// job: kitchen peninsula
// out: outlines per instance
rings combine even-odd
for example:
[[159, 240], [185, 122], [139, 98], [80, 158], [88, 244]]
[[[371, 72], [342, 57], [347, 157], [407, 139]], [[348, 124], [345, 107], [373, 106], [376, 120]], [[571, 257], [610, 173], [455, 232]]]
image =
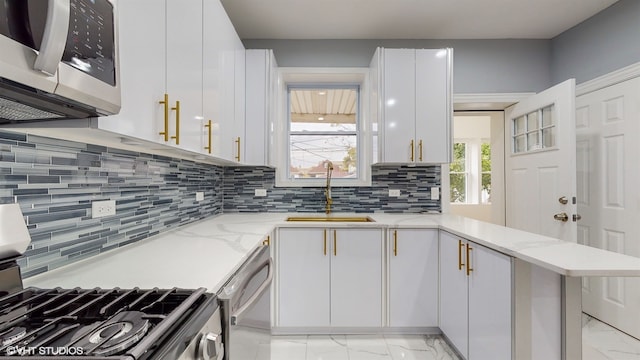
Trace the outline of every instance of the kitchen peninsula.
[[[468, 339], [456, 340], [455, 325], [449, 332], [443, 322], [447, 319], [446, 306], [450, 301], [443, 298], [457, 285], [441, 277], [449, 271], [448, 264], [468, 277], [469, 289], [474, 285], [473, 276], [490, 275], [489, 281], [507, 278], [506, 299], [499, 299], [500, 293], [480, 294], [476, 304], [486, 304], [485, 295], [494, 306], [506, 304], [497, 314], [485, 308], [486, 316], [508, 319], [507, 338], [492, 338], [493, 344], [508, 344], [508, 358], [521, 360], [542, 358], [581, 359], [581, 276], [640, 276], [640, 259], [452, 215], [427, 214], [366, 214], [373, 222], [286, 222], [293, 213], [263, 213], [259, 214], [225, 214], [180, 227], [160, 235], [26, 279], [24, 285], [40, 287], [127, 287], [194, 288], [203, 286], [216, 293], [255, 248], [270, 236], [276, 269], [276, 285], [273, 292], [276, 299], [273, 320], [274, 332], [287, 333], [289, 329], [280, 322], [282, 314], [277, 304], [282, 284], [278, 282], [283, 261], [279, 234], [284, 229], [379, 229], [381, 235], [373, 241], [379, 241], [379, 263], [385, 268], [398, 245], [393, 236], [395, 230], [412, 229], [435, 233], [439, 277], [433, 290], [439, 295], [434, 323], [424, 329], [443, 333], [469, 359], [483, 358], [466, 348], [476, 340], [471, 330]], [[378, 327], [343, 328], [330, 326], [315, 330], [337, 333], [341, 331], [376, 332], [400, 329], [390, 324], [388, 293], [381, 294], [380, 323]], [[508, 273], [491, 273], [491, 269], [485, 270], [480, 255], [486, 253], [506, 261]], [[381, 291], [391, 290], [386, 269], [381, 270]], [[443, 259], [451, 245], [457, 259]], [[472, 312], [464, 325], [472, 329]], [[328, 248], [330, 256], [335, 245], [343, 246], [336, 242]], [[353, 214], [335, 214], [332, 216], [357, 216]], [[470, 310], [476, 306], [466, 299]], [[312, 240], [299, 237], [298, 242]], [[478, 336], [493, 335], [487, 332]]]

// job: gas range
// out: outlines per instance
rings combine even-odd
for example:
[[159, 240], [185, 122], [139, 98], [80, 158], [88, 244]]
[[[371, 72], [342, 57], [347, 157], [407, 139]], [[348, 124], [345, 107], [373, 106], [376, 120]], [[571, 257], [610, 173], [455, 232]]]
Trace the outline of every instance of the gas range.
[[190, 289], [173, 288], [169, 289], [122, 289], [118, 288], [106, 289], [56, 288], [50, 289], [24, 288], [19, 266], [16, 261], [26, 250], [31, 240], [19, 204], [0, 204], [0, 359], [14, 359], [18, 357], [34, 360], [56, 359], [61, 360], [187, 360], [191, 359], [220, 360], [223, 356], [221, 312], [216, 295], [206, 292], [206, 288]]
[[192, 341], [201, 342], [194, 346], [193, 356], [184, 359], [195, 358], [195, 350], [216, 360], [213, 354], [222, 340], [201, 340], [199, 337], [214, 337], [209, 334], [200, 334], [201, 330], [217, 310], [217, 301], [214, 295], [206, 293], [206, 289], [187, 290], [175, 288], [166, 290], [155, 289], [79, 289], [46, 289], [29, 288], [0, 297], [0, 359], [19, 357], [38, 359], [177, 359], [185, 352]]

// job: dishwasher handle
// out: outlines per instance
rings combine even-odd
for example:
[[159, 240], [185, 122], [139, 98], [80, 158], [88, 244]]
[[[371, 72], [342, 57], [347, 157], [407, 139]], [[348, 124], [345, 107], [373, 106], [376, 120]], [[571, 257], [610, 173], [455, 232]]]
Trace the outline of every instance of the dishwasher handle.
[[270, 258], [262, 264], [262, 266], [258, 267], [254, 273], [248, 278], [250, 278], [254, 276], [260, 272], [266, 266], [268, 269], [267, 277], [257, 290], [251, 296], [244, 305], [243, 305], [236, 311], [230, 316], [230, 321], [231, 325], [237, 325], [238, 319], [242, 317], [244, 313], [248, 311], [260, 298], [270, 287], [273, 279], [273, 263], [271, 258]]

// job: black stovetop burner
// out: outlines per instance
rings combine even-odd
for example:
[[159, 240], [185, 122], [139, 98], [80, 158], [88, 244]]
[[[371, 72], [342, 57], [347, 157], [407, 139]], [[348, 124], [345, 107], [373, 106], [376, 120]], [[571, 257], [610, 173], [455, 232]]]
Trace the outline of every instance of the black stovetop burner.
[[211, 295], [204, 294], [206, 289], [188, 290], [175, 288], [168, 290], [153, 289], [143, 290], [137, 288], [126, 290], [118, 289], [79, 289], [46, 289], [28, 288], [18, 292], [0, 295], [0, 358], [29, 357], [36, 359], [143, 359], [156, 348], [202, 304], [211, 300]]

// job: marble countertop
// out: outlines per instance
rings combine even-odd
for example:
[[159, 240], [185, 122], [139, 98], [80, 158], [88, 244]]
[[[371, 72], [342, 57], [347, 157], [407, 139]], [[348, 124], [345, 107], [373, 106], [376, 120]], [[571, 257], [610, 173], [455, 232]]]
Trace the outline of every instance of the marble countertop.
[[305, 216], [325, 216], [319, 214], [261, 213], [257, 214], [224, 214], [174, 229], [151, 238], [26, 279], [24, 285], [48, 288], [59, 286], [67, 288], [76, 286], [84, 288], [96, 287], [109, 288], [114, 287], [169, 288], [173, 287], [190, 288], [206, 287], [211, 292], [217, 292], [269, 233], [278, 227], [343, 227], [426, 228], [441, 229], [503, 253], [526, 261], [566, 276], [640, 276], [640, 258], [633, 257], [567, 242], [453, 215], [439, 214], [334, 214], [334, 216], [370, 216], [375, 222], [352, 223], [338, 222], [285, 222], [287, 217], [296, 215]]

